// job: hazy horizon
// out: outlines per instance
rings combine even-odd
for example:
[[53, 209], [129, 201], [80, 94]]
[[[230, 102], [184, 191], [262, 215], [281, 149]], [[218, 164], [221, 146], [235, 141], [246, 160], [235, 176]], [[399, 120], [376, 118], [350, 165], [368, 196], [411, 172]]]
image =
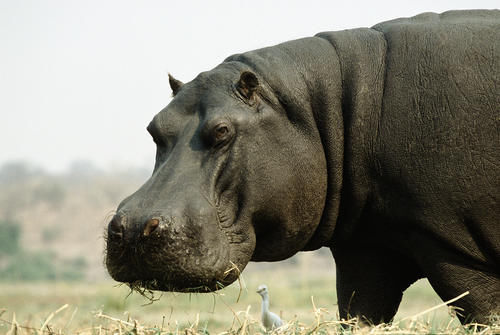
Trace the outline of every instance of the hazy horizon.
[[379, 22], [400, 17], [412, 16], [426, 11], [441, 12], [451, 9], [478, 8], [494, 8], [498, 1], [481, 0], [473, 1], [365, 2], [360, 1], [336, 4], [325, 1], [227, 1], [209, 2], [195, 1], [175, 2], [153, 1], [142, 2], [126, 1], [112, 1], [100, 2], [94, 0], [85, 2], [67, 1], [4, 1], [0, 3], [0, 35], [3, 43], [0, 55], [0, 88], [2, 95], [0, 102], [0, 166], [11, 161], [24, 161], [50, 171], [63, 171], [76, 161], [88, 161], [100, 168], [108, 170], [118, 166], [126, 167], [153, 168], [155, 148], [145, 129], [151, 118], [171, 101], [167, 71], [183, 81], [189, 81], [198, 73], [212, 68], [232, 54], [276, 44], [287, 40], [310, 36], [322, 31], [369, 27]]

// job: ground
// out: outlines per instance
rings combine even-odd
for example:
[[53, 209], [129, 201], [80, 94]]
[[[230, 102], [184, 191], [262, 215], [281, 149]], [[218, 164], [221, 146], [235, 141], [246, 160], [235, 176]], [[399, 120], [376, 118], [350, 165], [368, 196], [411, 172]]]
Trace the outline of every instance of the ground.
[[[271, 267], [264, 269], [251, 266], [244, 273], [242, 282], [237, 282], [224, 290], [213, 294], [181, 294], [165, 293], [161, 296], [157, 294], [158, 301], [151, 302], [136, 293], [129, 295], [130, 291], [125, 285], [117, 287], [115, 282], [107, 281], [96, 283], [46, 283], [26, 284], [22, 283], [0, 284], [0, 333], [6, 333], [10, 328], [15, 312], [15, 319], [19, 325], [40, 329], [51, 313], [68, 304], [65, 308], [52, 317], [48, 324], [50, 329], [70, 333], [89, 331], [91, 327], [107, 327], [111, 321], [104, 317], [97, 317], [99, 312], [107, 316], [127, 321], [139, 320], [142, 325], [162, 327], [166, 329], [184, 329], [197, 322], [198, 328], [206, 329], [211, 333], [218, 333], [229, 329], [245, 319], [243, 312], [250, 306], [249, 312], [251, 319], [260, 320], [260, 297], [255, 291], [259, 284], [267, 284], [270, 291], [271, 310], [280, 315], [285, 320], [289, 321], [295, 319], [305, 324], [313, 323], [316, 317], [313, 311], [312, 298], [317, 309], [322, 308], [323, 320], [337, 319], [336, 313], [335, 279], [333, 269], [323, 269], [312, 272], [300, 267], [285, 267], [276, 271]], [[427, 281], [421, 280], [407, 290], [396, 320], [412, 316], [442, 302], [433, 291]], [[451, 322], [457, 328], [459, 324], [458, 319], [450, 317], [446, 306], [421, 316], [420, 321], [429, 322], [438, 328], [444, 327]]]

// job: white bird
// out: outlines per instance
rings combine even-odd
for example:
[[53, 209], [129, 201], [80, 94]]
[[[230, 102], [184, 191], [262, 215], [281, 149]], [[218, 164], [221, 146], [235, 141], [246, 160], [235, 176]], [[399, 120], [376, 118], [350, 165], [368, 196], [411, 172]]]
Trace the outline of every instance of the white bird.
[[257, 293], [261, 295], [262, 299], [262, 322], [264, 326], [268, 331], [279, 327], [283, 325], [283, 322], [278, 315], [269, 311], [269, 296], [268, 289], [266, 285], [262, 284], [257, 288]]

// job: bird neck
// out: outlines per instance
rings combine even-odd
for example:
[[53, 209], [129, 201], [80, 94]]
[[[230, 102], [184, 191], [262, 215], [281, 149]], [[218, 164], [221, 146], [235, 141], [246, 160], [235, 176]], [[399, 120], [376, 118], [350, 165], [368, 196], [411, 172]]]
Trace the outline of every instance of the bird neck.
[[269, 299], [268, 295], [264, 295], [263, 297], [262, 295], [262, 311], [267, 312], [269, 309]]

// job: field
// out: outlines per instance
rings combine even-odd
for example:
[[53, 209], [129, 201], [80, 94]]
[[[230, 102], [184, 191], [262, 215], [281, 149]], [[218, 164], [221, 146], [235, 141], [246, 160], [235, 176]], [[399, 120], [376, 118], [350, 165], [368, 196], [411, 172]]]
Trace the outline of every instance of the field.
[[[223, 332], [242, 333], [264, 333], [259, 324], [260, 314], [260, 296], [254, 292], [259, 283], [267, 283], [270, 291], [271, 309], [294, 327], [285, 333], [306, 333], [320, 325], [313, 333], [334, 333], [342, 329], [333, 320], [337, 320], [334, 272], [325, 269], [312, 272], [299, 267], [278, 269], [258, 269], [251, 264], [244, 273], [243, 280], [219, 292], [211, 294], [179, 294], [167, 293], [155, 296], [156, 301], [151, 301], [134, 292], [129, 295], [130, 291], [127, 286], [117, 286], [113, 281], [97, 283], [74, 283], [0, 284], [0, 333], [34, 334], [43, 327], [44, 334], [160, 334], [219, 333]], [[410, 318], [404, 323], [404, 327], [414, 327], [398, 333], [396, 328], [386, 329], [373, 328], [371, 333], [398, 334], [442, 332], [448, 328], [448, 333], [467, 332], [459, 324], [457, 319], [450, 316], [447, 307], [441, 307], [419, 317], [417, 324], [410, 325]], [[441, 303], [426, 281], [419, 281], [407, 290], [396, 320], [400, 320], [417, 314]], [[486, 329], [486, 334], [493, 334], [491, 329]], [[358, 332], [367, 333], [367, 328]]]

